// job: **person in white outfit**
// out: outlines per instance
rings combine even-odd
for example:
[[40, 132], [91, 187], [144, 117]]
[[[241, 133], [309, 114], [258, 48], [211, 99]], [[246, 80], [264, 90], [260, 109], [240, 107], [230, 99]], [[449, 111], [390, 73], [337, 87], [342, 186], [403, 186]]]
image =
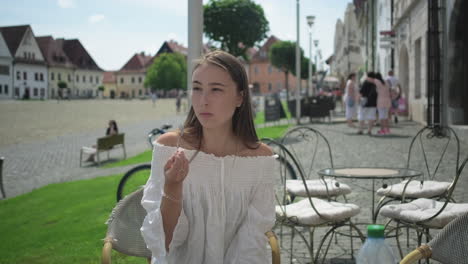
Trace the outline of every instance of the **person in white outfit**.
[[345, 89], [345, 97], [346, 113], [346, 117], [347, 123], [349, 127], [356, 127], [353, 123], [353, 119], [356, 115], [357, 111], [357, 105], [359, 94], [358, 90], [356, 86], [356, 74], [354, 73], [350, 73], [352, 74], [349, 74]]
[[254, 126], [251, 102], [247, 76], [244, 68], [237, 58], [225, 52], [215, 51], [207, 54], [197, 63], [192, 74], [192, 106], [183, 127], [179, 131], [166, 133], [159, 137], [153, 151], [152, 169], [150, 178], [144, 188], [142, 204], [148, 213], [140, 230], [148, 248], [152, 253], [151, 263], [185, 264], [192, 263], [216, 264], [269, 263], [272, 253], [267, 247], [267, 238], [264, 234], [273, 227], [275, 220], [275, 200], [272, 175], [275, 162], [275, 156], [269, 147], [259, 142]]

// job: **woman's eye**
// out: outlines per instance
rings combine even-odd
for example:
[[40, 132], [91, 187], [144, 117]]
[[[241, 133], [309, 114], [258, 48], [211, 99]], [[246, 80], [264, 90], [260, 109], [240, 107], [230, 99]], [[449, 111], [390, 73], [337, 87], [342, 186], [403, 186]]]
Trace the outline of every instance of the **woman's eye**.
[[193, 87], [193, 90], [196, 91], [201, 91], [201, 88], [199, 87]]
[[211, 90], [218, 92], [224, 91], [222, 89], [218, 88], [214, 88]]

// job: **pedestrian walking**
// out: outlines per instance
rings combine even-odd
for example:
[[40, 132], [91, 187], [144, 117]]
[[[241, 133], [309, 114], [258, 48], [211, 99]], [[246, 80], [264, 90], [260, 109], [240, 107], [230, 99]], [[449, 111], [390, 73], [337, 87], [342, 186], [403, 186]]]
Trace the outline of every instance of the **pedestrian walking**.
[[376, 73], [375, 77], [374, 82], [377, 88], [377, 104], [378, 116], [380, 123], [381, 128], [378, 132], [379, 135], [383, 135], [390, 134], [388, 115], [391, 106], [390, 89], [386, 84], [382, 77], [381, 73]]
[[351, 73], [348, 77], [345, 89], [345, 100], [346, 118], [348, 126], [351, 127], [355, 128], [356, 127], [353, 123], [353, 119], [356, 115], [357, 111], [357, 101], [359, 97], [359, 93], [357, 88], [356, 85], [356, 75], [355, 73]]
[[358, 134], [363, 134], [363, 130], [365, 129], [365, 124], [367, 121], [367, 134], [372, 135], [372, 129], [374, 125], [376, 117], [377, 97], [376, 85], [374, 84], [375, 72], [368, 72], [367, 76], [362, 85], [360, 91], [360, 108], [359, 112], [358, 117], [360, 123], [359, 127]]

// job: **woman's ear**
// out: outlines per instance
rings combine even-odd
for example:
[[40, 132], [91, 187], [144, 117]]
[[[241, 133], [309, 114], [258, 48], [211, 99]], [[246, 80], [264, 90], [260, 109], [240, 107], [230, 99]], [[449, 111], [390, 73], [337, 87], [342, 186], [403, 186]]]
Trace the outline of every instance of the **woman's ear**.
[[237, 97], [236, 107], [240, 107], [242, 105], [244, 97], [244, 91], [240, 91]]

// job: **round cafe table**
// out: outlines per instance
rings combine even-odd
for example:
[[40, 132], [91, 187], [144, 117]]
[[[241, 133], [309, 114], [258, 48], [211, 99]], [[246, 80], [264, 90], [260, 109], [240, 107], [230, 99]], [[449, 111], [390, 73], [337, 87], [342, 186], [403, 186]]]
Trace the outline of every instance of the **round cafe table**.
[[375, 209], [375, 180], [396, 179], [402, 179], [400, 180], [410, 179], [422, 175], [422, 172], [417, 170], [406, 168], [395, 168], [373, 167], [343, 167], [339, 168], [328, 168], [319, 170], [318, 173], [322, 179], [326, 177], [337, 178], [342, 178], [364, 180], [371, 180], [372, 182], [372, 223], [375, 223], [376, 218], [374, 214], [376, 214]]

